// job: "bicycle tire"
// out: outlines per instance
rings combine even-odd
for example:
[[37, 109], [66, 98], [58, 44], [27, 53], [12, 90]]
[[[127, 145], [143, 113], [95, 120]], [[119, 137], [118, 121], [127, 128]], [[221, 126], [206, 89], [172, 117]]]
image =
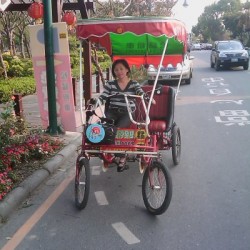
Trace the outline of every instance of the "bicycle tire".
[[172, 179], [170, 174], [168, 168], [161, 163], [157, 161], [153, 161], [149, 167], [148, 167], [144, 173], [142, 183], [142, 193], [143, 199], [145, 206], [149, 213], [155, 215], [159, 215], [165, 212], [169, 206], [171, 201], [172, 195]]
[[181, 139], [180, 130], [178, 126], [176, 124], [172, 129], [172, 157], [174, 165], [178, 165], [180, 163], [181, 151]]
[[86, 158], [82, 158], [79, 160], [77, 160], [76, 165], [75, 185], [75, 204], [77, 208], [81, 210], [85, 208], [87, 204], [89, 196], [90, 186], [90, 173], [89, 160]]

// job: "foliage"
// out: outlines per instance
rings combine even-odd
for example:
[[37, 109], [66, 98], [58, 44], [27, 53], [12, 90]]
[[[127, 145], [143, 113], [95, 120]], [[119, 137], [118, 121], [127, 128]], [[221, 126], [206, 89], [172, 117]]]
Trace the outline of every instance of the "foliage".
[[[198, 24], [193, 27], [192, 31], [196, 37], [200, 37], [200, 42], [205, 42], [218, 40], [231, 39], [240, 39], [243, 43], [247, 44], [249, 40], [249, 33], [245, 31], [248, 24], [246, 16], [249, 20], [249, 11], [247, 11], [248, 6], [247, 3], [242, 4], [240, 0], [221, 0], [216, 3], [211, 4], [205, 8], [204, 12], [198, 19]], [[250, 22], [249, 25], [250, 28]]]
[[[8, 53], [3, 53], [3, 59], [5, 63], [5, 65], [7, 65], [6, 69], [7, 71], [7, 75], [10, 77], [16, 77], [33, 76], [33, 67], [31, 59], [25, 58], [20, 58], [16, 56], [12, 56]], [[3, 70], [0, 66], [0, 78], [2, 74], [3, 76]]]
[[3, 103], [8, 101], [14, 93], [22, 94], [23, 96], [35, 93], [35, 81], [33, 77], [21, 77], [19, 78], [14, 78], [6, 80], [0, 80], [0, 103]]
[[111, 0], [109, 1], [96, 1], [96, 11], [93, 15], [93, 17], [108, 17], [131, 16], [169, 16], [171, 15], [171, 11], [174, 6], [178, 1], [179, 0], [138, 0], [140, 1], [134, 0], [126, 0], [122, 1], [118, 0]]
[[[70, 59], [71, 61], [72, 76], [78, 78], [80, 74], [80, 54], [80, 44], [79, 40], [77, 40], [75, 36], [69, 36]], [[101, 49], [97, 49], [97, 61], [98, 61], [101, 68], [104, 71], [111, 66], [111, 60], [108, 54], [107, 54], [105, 50]], [[94, 75], [97, 70], [94, 64], [92, 64], [91, 70]], [[94, 53], [92, 49], [92, 51], [92, 56]], [[83, 69], [83, 75], [84, 73], [84, 67]], [[83, 58], [83, 62], [84, 64], [84, 60]]]
[[[9, 65], [8, 61], [4, 60], [3, 62], [5, 67], [8, 72], [9, 69]], [[3, 75], [4, 75], [4, 68], [0, 66], [0, 76]]]
[[71, 36], [73, 35], [69, 36], [69, 46], [70, 54], [71, 68], [73, 69], [79, 67], [79, 56], [80, 50], [79, 48], [80, 44], [79, 40], [77, 40], [76, 36]]
[[[16, 54], [16, 48], [18, 45], [20, 49], [21, 47], [21, 53], [24, 58], [24, 52], [24, 36], [26, 41], [28, 40], [27, 37], [27, 27], [32, 21], [32, 20], [27, 14], [27, 12], [19, 11], [21, 12], [13, 12], [3, 11], [5, 12], [0, 12], [0, 28], [1, 26], [0, 33], [0, 37], [2, 36], [4, 47], [8, 48], [9, 50], [10, 55], [15, 56]], [[27, 50], [28, 54], [30, 53]]]
[[147, 80], [147, 72], [146, 68], [142, 66], [140, 69], [137, 68], [133, 66], [131, 69], [131, 78], [134, 79], [139, 82], [145, 82], [143, 81]]
[[16, 118], [13, 114], [13, 107], [14, 103], [12, 99], [6, 105], [0, 115], [2, 122], [0, 125], [0, 201], [4, 198], [9, 191], [11, 191], [20, 180], [18, 173], [24, 164], [33, 160], [37, 160], [46, 159], [47, 157], [52, 155], [60, 149], [64, 145], [59, 139], [55, 139], [45, 134], [40, 130], [32, 130], [28, 129], [27, 125], [24, 120]]

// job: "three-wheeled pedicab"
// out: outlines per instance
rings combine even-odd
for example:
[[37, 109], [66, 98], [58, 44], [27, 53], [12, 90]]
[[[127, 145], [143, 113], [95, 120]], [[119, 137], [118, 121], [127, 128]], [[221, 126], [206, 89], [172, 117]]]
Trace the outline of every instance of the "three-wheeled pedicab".
[[[142, 86], [145, 94], [141, 96], [122, 94], [125, 99], [130, 118], [133, 125], [128, 128], [116, 128], [111, 120], [106, 118], [99, 101], [95, 102], [89, 102], [86, 108], [86, 120], [84, 124], [81, 149], [76, 161], [75, 192], [75, 204], [80, 209], [85, 208], [89, 197], [90, 179], [90, 157], [99, 157], [103, 162], [104, 169], [113, 162], [113, 155], [124, 155], [128, 161], [138, 162], [140, 171], [143, 175], [142, 182], [142, 194], [144, 203], [148, 211], [155, 215], [163, 214], [170, 204], [172, 193], [172, 181], [168, 168], [162, 163], [160, 150], [172, 149], [173, 164], [179, 164], [181, 149], [181, 143], [180, 130], [174, 121], [174, 111], [176, 91], [171, 86], [157, 84], [159, 72], [153, 85]], [[166, 18], [127, 18], [103, 19], [94, 20], [92, 19], [84, 20], [77, 25], [77, 34], [78, 38], [97, 43], [104, 47], [113, 60], [120, 58], [125, 58], [129, 64], [137, 66], [152, 64], [159, 66], [170, 63], [174, 64], [181, 63], [186, 49], [187, 33], [184, 24], [178, 20]], [[131, 101], [136, 104], [136, 109], [131, 109]], [[157, 102], [151, 106], [153, 99]], [[144, 97], [148, 96], [147, 102]]]

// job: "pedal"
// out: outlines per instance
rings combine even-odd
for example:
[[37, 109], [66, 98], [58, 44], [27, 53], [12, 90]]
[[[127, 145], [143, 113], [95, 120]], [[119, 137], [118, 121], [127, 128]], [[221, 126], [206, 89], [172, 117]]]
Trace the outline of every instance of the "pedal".
[[127, 162], [135, 162], [136, 161], [136, 157], [134, 156], [128, 156], [126, 159]]
[[123, 172], [124, 170], [128, 170], [129, 168], [129, 166], [128, 165], [124, 165], [124, 167], [119, 167], [118, 165], [117, 170], [117, 172]]

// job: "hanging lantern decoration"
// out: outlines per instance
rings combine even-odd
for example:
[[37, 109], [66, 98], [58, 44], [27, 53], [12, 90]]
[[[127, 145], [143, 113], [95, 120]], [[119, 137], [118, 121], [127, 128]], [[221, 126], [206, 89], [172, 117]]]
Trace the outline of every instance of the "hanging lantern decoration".
[[77, 20], [76, 17], [75, 13], [70, 11], [68, 11], [63, 15], [62, 20], [62, 21], [67, 23], [69, 31], [70, 29], [71, 31], [74, 26]]
[[31, 4], [28, 9], [28, 14], [31, 18], [35, 19], [35, 23], [38, 24], [42, 22], [43, 12], [43, 4], [38, 2], [35, 2]]

